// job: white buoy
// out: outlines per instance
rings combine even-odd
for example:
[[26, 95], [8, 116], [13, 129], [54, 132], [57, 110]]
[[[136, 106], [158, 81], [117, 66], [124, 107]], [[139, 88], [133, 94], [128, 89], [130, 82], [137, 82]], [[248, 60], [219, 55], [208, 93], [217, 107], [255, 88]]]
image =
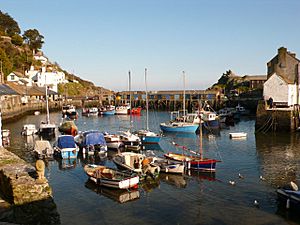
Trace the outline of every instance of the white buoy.
[[254, 200], [254, 205], [258, 207], [259, 205], [258, 201], [256, 200]]

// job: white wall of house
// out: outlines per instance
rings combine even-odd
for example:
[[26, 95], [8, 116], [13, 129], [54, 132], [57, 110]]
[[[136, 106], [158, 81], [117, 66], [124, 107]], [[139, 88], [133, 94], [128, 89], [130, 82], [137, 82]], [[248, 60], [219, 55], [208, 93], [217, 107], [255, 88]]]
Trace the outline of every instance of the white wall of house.
[[34, 79], [36, 83], [39, 87], [43, 87], [43, 86], [47, 85], [51, 88], [50, 89], [56, 92], [58, 91], [58, 84], [60, 83], [64, 83], [65, 81], [65, 74], [62, 72], [54, 71], [56, 72], [48, 72], [44, 69], [40, 72], [38, 72], [34, 78]]
[[15, 73], [11, 72], [7, 77], [7, 81], [10, 82], [18, 82], [20, 79]]
[[267, 100], [271, 97], [272, 97], [274, 102], [283, 102], [288, 103], [289, 101], [289, 93], [291, 93], [289, 85], [279, 76], [275, 73], [264, 83], [263, 95], [265, 100]]
[[300, 96], [298, 96], [298, 101], [297, 100], [297, 95], [298, 95], [297, 90], [297, 88], [300, 94], [300, 85], [298, 88], [296, 84], [289, 84], [280, 76], [278, 76], [275, 72], [264, 84], [263, 95], [265, 100], [267, 100], [271, 97], [272, 97], [274, 102], [282, 102], [287, 103], [287, 105], [291, 106], [295, 104], [299, 104], [300, 102]]

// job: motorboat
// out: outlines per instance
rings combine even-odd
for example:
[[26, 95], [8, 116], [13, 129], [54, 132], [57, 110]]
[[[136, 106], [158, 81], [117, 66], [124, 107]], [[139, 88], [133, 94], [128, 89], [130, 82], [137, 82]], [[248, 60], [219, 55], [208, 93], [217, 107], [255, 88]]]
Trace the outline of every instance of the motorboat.
[[39, 140], [35, 141], [33, 152], [36, 158], [39, 159], [53, 159], [54, 154], [54, 150], [49, 141], [45, 140]]
[[119, 189], [123, 189], [138, 188], [139, 178], [138, 174], [127, 172], [122, 172], [115, 169], [100, 165], [90, 164], [84, 166], [84, 170], [89, 177], [89, 179], [98, 185], [107, 187]]
[[99, 113], [102, 115], [114, 115], [116, 111], [115, 108], [116, 107], [112, 105], [109, 105], [105, 106], [99, 108]]
[[37, 133], [38, 131], [36, 128], [35, 124], [27, 124], [23, 125], [21, 133], [22, 135], [27, 136], [33, 135]]
[[157, 133], [147, 130], [139, 130], [135, 133], [140, 137], [142, 143], [145, 144], [156, 144], [160, 142], [162, 136], [159, 134], [155, 134]]
[[78, 114], [76, 110], [76, 107], [73, 105], [70, 104], [62, 106], [62, 114], [64, 118], [66, 117], [72, 119], [76, 119], [78, 118]]
[[153, 157], [153, 163], [159, 166], [160, 167], [160, 171], [166, 173], [172, 173], [183, 174], [185, 168], [184, 163], [167, 159], [158, 157]]
[[75, 137], [75, 141], [78, 145], [84, 154], [86, 153], [90, 155], [101, 154], [105, 154], [107, 151], [107, 146], [103, 133], [99, 131], [95, 130], [88, 130], [90, 131], [81, 132], [77, 135]]
[[152, 164], [153, 158], [140, 153], [128, 152], [122, 152], [118, 154], [117, 154], [113, 157], [113, 161], [117, 166], [119, 168], [123, 170], [125, 169], [139, 174], [140, 176], [144, 177], [148, 175], [152, 176], [153, 177], [158, 175], [160, 171], [160, 167], [154, 164]]
[[141, 141], [140, 137], [135, 134], [131, 133], [128, 129], [128, 131], [119, 131], [118, 134], [120, 138], [120, 141], [122, 141], [124, 145], [125, 149], [129, 150], [133, 150], [135, 151], [140, 150], [141, 146]]
[[106, 132], [103, 132], [104, 136], [108, 149], [118, 149], [123, 146], [124, 146], [123, 142], [120, 140], [120, 136], [116, 134], [110, 134]]
[[120, 115], [128, 115], [130, 109], [130, 105], [128, 104], [124, 105], [121, 105], [116, 107], [115, 110], [115, 114]]
[[74, 137], [71, 135], [63, 135], [59, 136], [54, 148], [55, 154], [57, 156], [58, 156], [63, 159], [77, 158], [78, 152], [79, 152], [79, 148], [75, 142]]

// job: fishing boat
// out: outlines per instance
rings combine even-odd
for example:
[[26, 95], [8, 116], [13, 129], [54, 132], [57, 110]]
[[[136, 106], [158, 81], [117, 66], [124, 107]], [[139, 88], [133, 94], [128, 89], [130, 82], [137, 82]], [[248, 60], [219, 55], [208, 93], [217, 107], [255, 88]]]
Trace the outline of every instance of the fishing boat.
[[141, 115], [141, 110], [143, 109], [139, 106], [140, 107], [135, 107], [131, 108], [131, 114], [136, 115]]
[[104, 136], [108, 149], [118, 149], [123, 146], [124, 146], [123, 142], [120, 140], [120, 136], [116, 134], [110, 134], [107, 132], [103, 132]]
[[60, 125], [58, 128], [58, 129], [62, 134], [73, 135], [71, 136], [76, 136], [78, 132], [78, 129], [76, 125], [73, 120], [64, 120]]
[[49, 141], [45, 140], [36, 140], [35, 143], [33, 151], [34, 154], [37, 159], [53, 159], [54, 151], [54, 150], [51, 145]]
[[48, 88], [46, 84], [45, 86], [46, 104], [46, 112], [47, 110], [46, 118], [46, 122], [42, 121], [40, 125], [38, 133], [42, 136], [51, 137], [51, 136], [55, 136], [55, 132], [56, 126], [55, 124], [50, 122], [49, 104], [48, 101]]
[[38, 131], [36, 128], [35, 124], [26, 124], [24, 125], [23, 125], [21, 133], [23, 136], [28, 136], [36, 134]]
[[100, 165], [90, 164], [84, 166], [84, 170], [89, 177], [89, 179], [95, 183], [95, 184], [107, 187], [119, 189], [123, 189], [138, 188], [139, 178], [140, 177], [136, 174], [127, 172], [122, 172], [115, 169]]
[[115, 114], [120, 115], [128, 115], [129, 113], [130, 108], [129, 104], [124, 104], [126, 105], [120, 105], [115, 108]]
[[146, 129], [144, 130], [139, 130], [138, 129], [137, 134], [140, 138], [143, 144], [154, 144], [159, 143], [159, 142], [161, 139], [161, 135], [149, 130], [149, 108], [148, 97], [147, 80], [147, 70], [145, 67], [145, 77], [146, 95]]
[[158, 157], [153, 157], [153, 163], [159, 166], [160, 168], [160, 172], [169, 173], [183, 174], [184, 172], [185, 167], [183, 163], [181, 162], [176, 161]]
[[76, 107], [75, 106], [71, 104], [67, 104], [67, 105], [62, 106], [62, 114], [63, 118], [67, 118], [65, 117], [72, 119], [76, 119], [78, 118], [78, 114], [76, 110]]
[[90, 110], [88, 112], [89, 116], [96, 116], [100, 113], [99, 112], [97, 107], [92, 107], [88, 109]]
[[78, 152], [79, 152], [79, 148], [75, 142], [74, 137], [71, 135], [62, 135], [60, 136], [59, 136], [54, 148], [55, 154], [57, 156], [63, 159], [77, 158]]
[[112, 105], [109, 105], [101, 107], [99, 109], [99, 114], [104, 115], [114, 115], [116, 111], [115, 108], [116, 107]]
[[117, 154], [113, 157], [113, 161], [117, 166], [117, 167], [121, 169], [125, 169], [140, 174], [138, 175], [145, 176], [150, 175], [154, 177], [158, 175], [160, 171], [160, 167], [152, 163], [153, 158], [140, 153], [128, 152], [122, 152], [118, 154]]
[[199, 125], [200, 130], [199, 135], [200, 145], [199, 143], [200, 149], [199, 153], [186, 149], [188, 148], [182, 148], [185, 150], [189, 150], [188, 151], [194, 155], [191, 155], [181, 154], [169, 152], [170, 153], [165, 154], [165, 157], [171, 159], [182, 162], [186, 162], [186, 165], [187, 169], [206, 171], [214, 172], [216, 169], [216, 163], [221, 161], [214, 159], [205, 158], [203, 157], [202, 140], [202, 124], [200, 120], [200, 127]]
[[90, 131], [81, 132], [77, 135], [75, 137], [75, 141], [78, 145], [79, 147], [82, 151], [82, 153], [91, 155], [100, 154], [105, 154], [107, 151], [107, 146], [103, 133], [99, 132], [101, 131], [93, 130], [88, 130]]
[[160, 129], [164, 132], [196, 132], [199, 126], [200, 125], [189, 122], [186, 121], [185, 112], [186, 114], [185, 105], [185, 74], [183, 70], [183, 81], [184, 85], [183, 98], [183, 111], [184, 115], [183, 116], [183, 121], [172, 121], [172, 120], [167, 123], [161, 123], [160, 125]]
[[125, 131], [120, 131], [117, 133], [119, 136], [120, 140], [123, 144], [125, 148], [125, 149], [130, 150], [136, 151], [140, 150], [141, 146], [141, 141], [140, 137], [135, 134], [131, 133], [131, 131], [129, 130]]

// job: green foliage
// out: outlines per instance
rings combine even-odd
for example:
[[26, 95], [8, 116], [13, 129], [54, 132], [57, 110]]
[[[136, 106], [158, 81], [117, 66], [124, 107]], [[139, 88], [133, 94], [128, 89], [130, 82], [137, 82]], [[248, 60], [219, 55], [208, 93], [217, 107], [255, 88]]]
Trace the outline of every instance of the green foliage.
[[58, 87], [58, 93], [61, 95], [74, 96], [83, 95], [83, 94], [85, 91], [85, 89], [82, 84], [78, 83], [74, 83], [70, 82], [71, 83], [63, 84], [59, 84]]
[[25, 31], [23, 35], [23, 38], [25, 42], [31, 48], [29, 49], [36, 50], [41, 49], [44, 42], [44, 40], [43, 42], [44, 36], [40, 35], [38, 30], [34, 29], [30, 29], [26, 31]]
[[12, 40], [11, 40], [13, 44], [18, 46], [22, 46], [23, 42], [23, 38], [18, 34], [16, 34], [12, 36]]
[[5, 34], [12, 37], [12, 36], [16, 34], [20, 34], [21, 31], [17, 22], [10, 16], [6, 13], [3, 13], [1, 10], [0, 13], [0, 30]]
[[6, 77], [11, 71], [12, 73], [13, 66], [9, 58], [3, 49], [0, 48], [0, 64], [2, 61], [2, 70], [5, 76]]

